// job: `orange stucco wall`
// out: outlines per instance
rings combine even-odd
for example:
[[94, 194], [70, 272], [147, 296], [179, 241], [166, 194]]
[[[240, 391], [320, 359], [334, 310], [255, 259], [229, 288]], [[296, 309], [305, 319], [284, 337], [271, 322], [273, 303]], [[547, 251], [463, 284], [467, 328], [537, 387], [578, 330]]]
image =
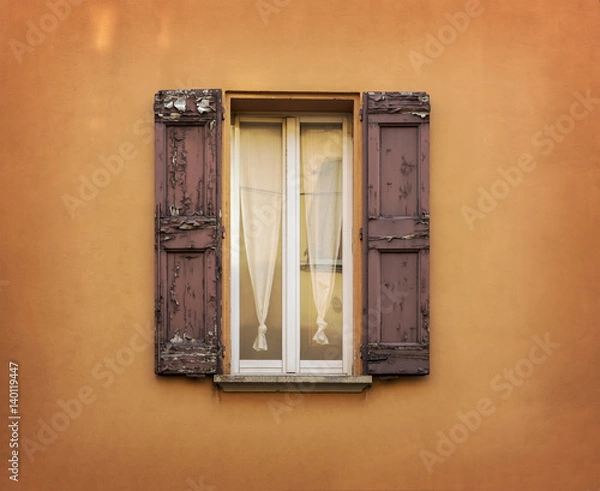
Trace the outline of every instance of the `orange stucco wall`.
[[[3, 1], [0, 19], [1, 88], [0, 298], [1, 414], [8, 414], [8, 360], [19, 362], [20, 412], [19, 483], [10, 482], [8, 469], [0, 472], [1, 489], [98, 491], [115, 490], [594, 490], [600, 489], [600, 351], [598, 344], [600, 242], [597, 228], [600, 220], [600, 4], [595, 0], [464, 1], [460, 0], [343, 0], [87, 1], [53, 11], [44, 1]], [[159, 89], [214, 86], [228, 90], [319, 91], [426, 90], [432, 97], [432, 293], [432, 374], [424, 378], [379, 382], [362, 395], [223, 394], [208, 381], [157, 378], [153, 372], [153, 151], [151, 127], [153, 95]], [[10, 432], [2, 423], [0, 454], [4, 462], [10, 457]], [[105, 185], [95, 190], [81, 185], [89, 179]], [[535, 337], [551, 341], [550, 347], [536, 348]]]

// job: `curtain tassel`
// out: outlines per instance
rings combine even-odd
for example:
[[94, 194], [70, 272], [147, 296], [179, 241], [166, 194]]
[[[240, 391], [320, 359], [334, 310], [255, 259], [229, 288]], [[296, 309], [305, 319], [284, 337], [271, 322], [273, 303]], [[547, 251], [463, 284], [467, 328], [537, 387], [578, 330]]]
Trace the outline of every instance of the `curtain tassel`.
[[265, 324], [261, 324], [258, 328], [258, 334], [255, 340], [253, 345], [253, 349], [258, 352], [263, 351], [268, 351], [268, 348], [266, 336], [267, 328]]
[[327, 322], [321, 317], [317, 317], [317, 323], [318, 327], [317, 331], [313, 337], [312, 340], [318, 344], [325, 345], [329, 344], [329, 340], [325, 334], [324, 331], [327, 326]]

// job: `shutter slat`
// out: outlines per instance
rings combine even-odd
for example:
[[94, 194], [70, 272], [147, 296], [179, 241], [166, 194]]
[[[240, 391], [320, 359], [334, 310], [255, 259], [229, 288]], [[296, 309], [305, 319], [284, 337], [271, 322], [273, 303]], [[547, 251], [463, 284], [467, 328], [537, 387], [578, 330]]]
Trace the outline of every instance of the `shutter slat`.
[[156, 356], [155, 371], [159, 374], [177, 374], [195, 377], [219, 372], [222, 348], [220, 344], [221, 300], [220, 268], [221, 260], [221, 196], [220, 171], [221, 123], [222, 117], [221, 90], [199, 90], [161, 91], [155, 96], [156, 168], [155, 196], [156, 200]]
[[365, 341], [362, 347], [362, 355], [366, 374], [375, 375], [423, 375], [429, 373], [429, 118], [430, 109], [429, 98], [426, 93], [372, 92], [364, 94], [365, 190], [365, 212], [363, 228], [367, 239], [363, 242], [366, 285], [364, 295], [365, 325]]

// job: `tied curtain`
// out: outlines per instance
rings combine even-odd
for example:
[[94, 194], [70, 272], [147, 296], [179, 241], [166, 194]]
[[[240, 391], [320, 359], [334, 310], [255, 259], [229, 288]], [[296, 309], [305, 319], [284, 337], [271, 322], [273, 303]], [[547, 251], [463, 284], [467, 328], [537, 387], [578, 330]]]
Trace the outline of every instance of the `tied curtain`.
[[341, 128], [335, 125], [309, 124], [301, 126], [301, 167], [302, 185], [305, 198], [305, 221], [313, 299], [317, 314], [316, 322], [317, 330], [312, 339], [318, 344], [325, 345], [330, 343], [324, 331], [327, 326], [325, 316], [330, 306], [335, 284], [337, 259], [340, 243], [342, 220], [342, 135]]
[[257, 335], [253, 345], [254, 351], [268, 351], [268, 345], [266, 335], [268, 329], [265, 323], [268, 313], [278, 250], [281, 225], [282, 195], [282, 126], [273, 124], [242, 124], [240, 134], [240, 151], [241, 157], [240, 180], [240, 198], [243, 235], [257, 318], [259, 323]]

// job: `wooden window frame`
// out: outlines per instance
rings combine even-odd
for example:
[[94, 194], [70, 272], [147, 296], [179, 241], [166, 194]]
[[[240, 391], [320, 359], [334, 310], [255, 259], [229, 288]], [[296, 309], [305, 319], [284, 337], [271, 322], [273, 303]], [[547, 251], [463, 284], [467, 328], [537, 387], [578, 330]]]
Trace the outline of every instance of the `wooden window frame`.
[[[360, 126], [360, 110], [361, 98], [360, 93], [293, 93], [287, 92], [265, 93], [229, 91], [225, 93], [224, 101], [225, 111], [225, 123], [223, 129], [223, 141], [222, 190], [229, 190], [231, 185], [231, 172], [233, 160], [233, 123], [237, 114], [245, 114], [250, 112], [254, 115], [272, 116], [292, 113], [297, 117], [335, 112], [347, 114], [352, 131], [352, 142], [349, 152], [352, 156], [352, 197], [353, 198], [351, 248], [353, 255], [351, 274], [353, 279], [352, 292], [352, 344], [346, 348], [351, 351], [348, 366], [344, 367], [345, 374], [326, 373], [322, 376], [333, 377], [342, 375], [353, 376], [362, 376], [363, 369], [360, 353], [362, 333], [362, 291], [361, 287], [363, 267], [361, 254], [356, 253], [361, 250], [360, 234], [362, 215], [362, 162], [357, 156], [362, 155], [361, 136], [357, 130]], [[232, 353], [235, 340], [232, 335], [231, 302], [231, 247], [232, 233], [226, 233], [223, 242], [223, 278], [222, 291], [223, 307], [222, 338], [225, 348], [223, 358], [223, 374], [239, 376], [246, 375], [237, 371]], [[231, 193], [223, 192], [223, 222], [230, 231], [231, 215]], [[308, 375], [301, 372], [288, 376], [297, 377]]]

